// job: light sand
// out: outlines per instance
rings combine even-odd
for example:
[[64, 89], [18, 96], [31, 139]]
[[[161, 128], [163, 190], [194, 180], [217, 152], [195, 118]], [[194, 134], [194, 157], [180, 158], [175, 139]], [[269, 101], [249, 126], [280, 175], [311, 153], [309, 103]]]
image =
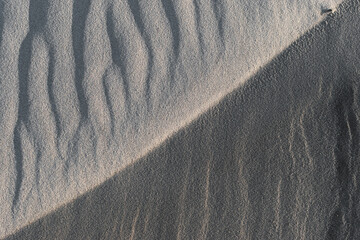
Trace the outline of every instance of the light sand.
[[[2, 0], [0, 4], [0, 134], [0, 155], [2, 170], [0, 174], [0, 238], [37, 219], [101, 183], [147, 153], [219, 101], [223, 97], [245, 81], [307, 30], [327, 17], [321, 11], [328, 8], [336, 10], [336, 5], [341, 1], [285, 0], [207, 1], [203, 0], [191, 1], [118, 1], [90, 0], [82, 1], [60, 0], [44, 1]], [[312, 36], [308, 36], [306, 41], [299, 41], [298, 51], [304, 51], [311, 43]], [[263, 104], [272, 101], [273, 93], [257, 100]], [[269, 77], [263, 80], [272, 86], [278, 87], [277, 82]], [[250, 105], [242, 111], [258, 111]], [[282, 72], [276, 72], [269, 76], [275, 77]], [[341, 41], [338, 46], [346, 46]], [[283, 91], [291, 91], [284, 86]]]
[[359, 36], [360, 10], [358, 1], [347, 1], [337, 12], [303, 36], [252, 78], [246, 84], [230, 94], [222, 101], [147, 156], [121, 172], [100, 186], [31, 225], [9, 239], [69, 239], [298, 239], [360, 239], [359, 222], [359, 149], [360, 137], [359, 78], [360, 54]]

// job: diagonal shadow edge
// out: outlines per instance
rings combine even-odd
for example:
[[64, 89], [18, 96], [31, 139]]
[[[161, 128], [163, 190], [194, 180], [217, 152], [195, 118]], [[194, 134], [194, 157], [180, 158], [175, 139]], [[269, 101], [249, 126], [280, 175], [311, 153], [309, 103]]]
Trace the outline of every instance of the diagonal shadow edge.
[[[197, 123], [194, 122], [204, 121], [207, 117], [205, 116], [211, 115], [213, 111], [223, 105], [236, 95], [240, 95], [245, 92], [249, 95], [251, 91], [256, 91], [258, 85], [262, 85], [267, 84], [265, 79], [261, 77], [270, 69], [275, 67], [282, 62], [278, 59], [301, 58], [301, 52], [307, 51], [310, 48], [313, 38], [311, 37], [317, 34], [321, 35], [320, 38], [323, 37], [320, 33], [324, 32], [325, 30], [337, 25], [337, 21], [338, 21], [353, 8], [357, 6], [357, 1], [347, 1], [341, 4], [337, 12], [330, 14], [325, 20], [303, 35], [280, 54], [273, 59], [272, 61], [262, 68], [242, 86], [235, 89], [224, 97], [219, 103], [212, 107], [204, 113], [203, 113], [197, 118], [191, 121], [191, 123], [183, 127], [174, 134], [170, 136], [162, 143], [148, 153], [144, 157], [140, 157], [140, 161], [147, 158], [146, 156], [151, 155], [159, 149], [170, 142], [173, 139], [187, 131], [186, 129], [191, 127]], [[67, 203], [54, 210], [54, 211], [67, 205], [72, 204], [78, 199], [91, 192], [95, 191], [107, 183], [103, 183], [83, 195], [72, 201], [72, 203]], [[115, 175], [121, 174], [135, 167], [140, 164], [137, 160], [132, 165], [127, 167]], [[115, 176], [113, 176], [107, 181], [114, 181]], [[50, 216], [52, 212], [43, 217]], [[27, 227], [26, 227], [16, 230], [19, 231]], [[29, 226], [35, 223], [29, 223]], [[39, 219], [35, 222], [41, 221]]]

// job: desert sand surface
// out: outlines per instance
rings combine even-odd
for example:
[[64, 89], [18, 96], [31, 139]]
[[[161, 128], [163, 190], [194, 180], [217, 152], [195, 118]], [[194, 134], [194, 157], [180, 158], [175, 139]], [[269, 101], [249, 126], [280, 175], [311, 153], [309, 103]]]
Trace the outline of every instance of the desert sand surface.
[[0, 1], [0, 79], [1, 83], [0, 152], [2, 167], [0, 174], [0, 237], [7, 239], [360, 239], [359, 224], [359, 152], [359, 45], [360, 5], [359, 1], [322, 1], [173, 1], [32, 1]]

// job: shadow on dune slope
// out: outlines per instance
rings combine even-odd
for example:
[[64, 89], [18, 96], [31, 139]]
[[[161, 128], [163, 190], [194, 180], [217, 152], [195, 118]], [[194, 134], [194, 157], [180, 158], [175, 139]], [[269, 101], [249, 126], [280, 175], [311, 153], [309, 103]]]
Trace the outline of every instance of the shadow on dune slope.
[[359, 162], [359, 76], [360, 56], [359, 32], [360, 16], [357, 3], [347, 3], [338, 13], [331, 15], [323, 22], [293, 44], [245, 85], [229, 95], [220, 103], [144, 158], [124, 170], [100, 186], [52, 213], [20, 230], [6, 239], [355, 239], [360, 238], [360, 232], [355, 226], [359, 225]]

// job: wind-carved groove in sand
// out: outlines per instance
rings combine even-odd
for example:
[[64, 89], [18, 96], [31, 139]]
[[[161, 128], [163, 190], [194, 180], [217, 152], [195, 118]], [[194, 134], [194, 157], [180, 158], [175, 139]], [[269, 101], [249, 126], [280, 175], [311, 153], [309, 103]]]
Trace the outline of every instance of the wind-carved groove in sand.
[[204, 58], [205, 53], [204, 50], [205, 46], [204, 42], [204, 38], [201, 29], [201, 20], [200, 11], [199, 0], [194, 0], [192, 1], [194, 6], [195, 14], [196, 30], [198, 34], [198, 39], [200, 47], [201, 56], [203, 63], [205, 59]]
[[138, 207], [135, 215], [133, 221], [131, 229], [131, 233], [130, 238], [129, 240], [131, 240], [135, 239], [136, 227], [137, 225], [140, 212], [140, 207]]
[[186, 202], [187, 194], [187, 190], [188, 188], [192, 163], [192, 158], [189, 158], [188, 163], [185, 170], [185, 174], [183, 186], [179, 197], [179, 212], [177, 222], [178, 222], [176, 227], [177, 231], [176, 239], [181, 239], [181, 237], [184, 233], [185, 219], [186, 214], [185, 211]]
[[108, 111], [109, 111], [110, 117], [110, 125], [111, 123], [110, 129], [112, 137], [115, 137], [115, 125], [114, 127], [115, 118], [114, 114], [113, 105], [111, 102], [109, 88], [107, 83], [107, 79], [108, 71], [107, 69], [103, 75], [102, 80], [102, 84], [104, 91], [105, 99]]
[[125, 113], [128, 113], [131, 109], [130, 110], [131, 104], [131, 98], [129, 86], [127, 76], [126, 66], [124, 60], [126, 57], [125, 53], [120, 49], [125, 47], [124, 46], [120, 39], [116, 39], [118, 38], [115, 36], [115, 26], [113, 22], [114, 20], [112, 6], [110, 6], [107, 11], [106, 16], [106, 22], [107, 32], [109, 39], [111, 47], [111, 55], [113, 63], [120, 69], [122, 80], [122, 86], [123, 84], [125, 103], [126, 109]]
[[154, 63], [154, 54], [153, 49], [151, 46], [150, 38], [148, 34], [146, 33], [145, 29], [146, 29], [142, 19], [140, 15], [141, 11], [138, 0], [128, 0], [128, 4], [135, 21], [137, 28], [141, 35], [144, 40], [148, 55], [148, 60], [146, 77], [145, 84], [145, 98], [148, 109], [149, 111], [151, 108], [151, 73]]
[[335, 112], [337, 120], [337, 131], [338, 129], [337, 144], [335, 150], [337, 176], [340, 190], [339, 191], [339, 204], [338, 208], [332, 215], [329, 229], [327, 235], [327, 239], [353, 239], [355, 229], [354, 220], [355, 222], [354, 214], [356, 214], [354, 197], [351, 191], [356, 187], [352, 185], [353, 167], [358, 154], [359, 142], [359, 132], [357, 128], [357, 121], [354, 106], [354, 91], [353, 86], [347, 84], [341, 88], [335, 101]]
[[311, 148], [308, 140], [306, 134], [306, 130], [304, 124], [304, 119], [306, 114], [309, 109], [311, 110], [311, 102], [304, 107], [304, 108], [300, 116], [299, 123], [300, 131], [301, 129], [301, 134], [300, 134], [302, 138], [305, 150], [306, 157], [308, 158], [308, 165], [309, 165], [312, 170], [314, 166], [314, 160], [311, 154]]
[[19, 200], [20, 194], [20, 190], [22, 185], [23, 177], [23, 159], [21, 142], [20, 135], [20, 123], [17, 123], [15, 128], [13, 142], [14, 146], [15, 160], [15, 169], [16, 173], [15, 188], [14, 195], [12, 203], [12, 209], [13, 217], [15, 217], [15, 210], [17, 206]]
[[[296, 119], [292, 118], [290, 124], [288, 139], [288, 151], [290, 155], [291, 159], [291, 165], [290, 174], [290, 178], [293, 178], [295, 173], [297, 159], [296, 159], [294, 147], [295, 143], [295, 120]], [[291, 113], [293, 112], [292, 110]]]
[[211, 171], [212, 157], [208, 157], [208, 160], [206, 164], [205, 184], [204, 185], [205, 190], [204, 197], [204, 215], [201, 226], [200, 236], [205, 240], [208, 233], [209, 223], [211, 214], [210, 201], [211, 196], [210, 193], [210, 181]]
[[74, 57], [75, 71], [75, 87], [78, 100], [80, 117], [80, 122], [75, 133], [71, 143], [68, 144], [67, 155], [67, 159], [65, 160], [63, 172], [66, 177], [70, 168], [71, 162], [75, 162], [78, 158], [77, 153], [77, 148], [81, 138], [80, 137], [81, 131], [84, 126], [85, 121], [89, 118], [89, 108], [83, 84], [84, 80], [85, 72], [84, 49], [85, 34], [86, 24], [86, 20], [90, 12], [91, 0], [87, 0], [79, 1], [74, 0], [73, 4], [72, 21], [71, 32], [72, 30], [72, 44]]
[[86, 21], [88, 15], [90, 10], [91, 0], [84, 0], [82, 1], [74, 0], [73, 7], [72, 32], [72, 41], [73, 49], [75, 64], [75, 86], [79, 103], [79, 108], [81, 119], [81, 121], [88, 118], [89, 110], [88, 104], [85, 93], [83, 85], [84, 77], [85, 73], [84, 50], [85, 27]]
[[52, 113], [53, 113], [55, 122], [56, 132], [56, 138], [57, 140], [60, 135], [61, 131], [61, 124], [58, 111], [57, 111], [55, 98], [53, 88], [54, 77], [55, 65], [54, 50], [50, 47], [49, 52], [48, 74], [47, 81], [47, 89], [49, 101]]
[[13, 140], [14, 148], [16, 177], [14, 195], [12, 205], [12, 212], [15, 213], [19, 201], [24, 172], [23, 165], [23, 158], [21, 140], [20, 132], [22, 123], [26, 130], [29, 128], [29, 107], [30, 103], [29, 98], [29, 72], [31, 61], [31, 47], [35, 34], [43, 29], [47, 20], [46, 11], [48, 8], [48, 2], [41, 3], [41, 2], [35, 0], [31, 0], [29, 6], [29, 31], [25, 38], [21, 44], [19, 52], [18, 69], [19, 87], [18, 118], [14, 130], [14, 136]]
[[223, 5], [221, 2], [221, 0], [212, 0], [212, 4], [213, 10], [214, 11], [217, 22], [217, 26], [219, 34], [219, 35], [223, 48], [225, 47], [224, 27], [224, 16]]
[[41, 196], [40, 185], [40, 159], [42, 158], [40, 149], [39, 151], [39, 146], [36, 146], [35, 151], [36, 149], [36, 155], [35, 178], [35, 184], [38, 195], [38, 199], [40, 206], [41, 204], [41, 199], [40, 194]]
[[175, 82], [174, 76], [176, 64], [178, 60], [180, 53], [180, 26], [176, 11], [175, 10], [174, 3], [170, 0], [161, 0], [162, 6], [164, 10], [166, 18], [167, 18], [170, 28], [172, 39], [172, 45], [174, 57], [169, 64], [170, 65], [170, 69], [169, 73], [170, 77], [170, 88], [172, 89], [175, 84], [174, 80]]
[[356, 196], [353, 191], [356, 191], [357, 187], [353, 184], [352, 178], [355, 174], [354, 172], [359, 151], [359, 146], [360, 140], [359, 136], [358, 123], [355, 113], [356, 112], [354, 101], [356, 101], [355, 98], [354, 89], [352, 89], [351, 94], [351, 100], [350, 98], [352, 104], [348, 106], [349, 110], [348, 115], [348, 125], [351, 142], [350, 149], [350, 163], [348, 164], [350, 172], [349, 179], [349, 185], [351, 185], [348, 193], [350, 196], [349, 208], [350, 228], [350, 239], [354, 239], [355, 227], [355, 220], [357, 219], [356, 212], [356, 204], [359, 204], [355, 200]]
[[175, 60], [177, 60], [179, 56], [180, 51], [179, 46], [180, 48], [180, 29], [179, 22], [175, 9], [174, 5], [172, 1], [173, 0], [161, 0], [162, 6], [165, 12], [166, 17], [170, 26], [171, 33], [172, 35], [173, 51], [175, 56]]

